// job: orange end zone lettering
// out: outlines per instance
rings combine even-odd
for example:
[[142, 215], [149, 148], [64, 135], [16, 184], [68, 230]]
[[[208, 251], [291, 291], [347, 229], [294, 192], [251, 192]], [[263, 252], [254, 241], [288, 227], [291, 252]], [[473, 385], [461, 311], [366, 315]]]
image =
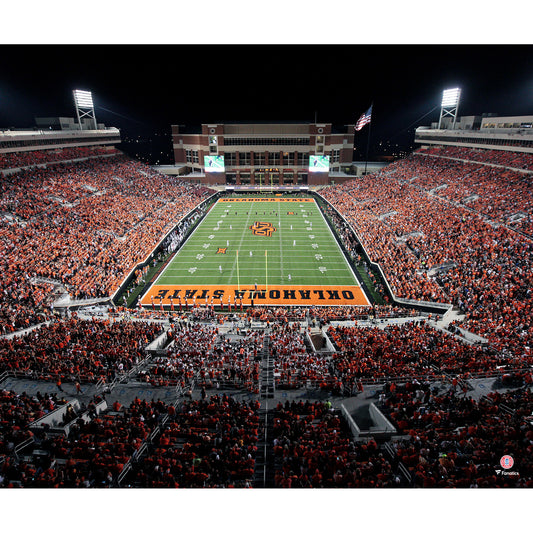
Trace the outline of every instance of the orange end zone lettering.
[[141, 305], [146, 307], [163, 305], [169, 308], [172, 304], [177, 311], [180, 304], [190, 306], [195, 305], [199, 306], [212, 305], [220, 306], [221, 300], [225, 307], [229, 302], [233, 305], [242, 301], [243, 306], [262, 305], [285, 306], [289, 305], [340, 306], [369, 306], [370, 304], [363, 290], [357, 286], [301, 286], [279, 285], [267, 286], [241, 285], [225, 285], [221, 286], [205, 285], [154, 285], [144, 296], [141, 301]]

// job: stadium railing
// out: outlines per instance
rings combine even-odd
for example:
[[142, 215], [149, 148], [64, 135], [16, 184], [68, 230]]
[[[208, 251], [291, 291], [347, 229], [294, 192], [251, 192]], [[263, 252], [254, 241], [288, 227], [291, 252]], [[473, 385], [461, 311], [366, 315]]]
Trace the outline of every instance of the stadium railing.
[[[412, 476], [407, 467], [400, 461], [398, 465], [398, 469], [401, 474], [407, 482], [408, 486], [411, 486], [413, 482]], [[396, 458], [396, 454], [394, 450], [389, 442], [384, 444], [384, 448], [393, 462]]]
[[20, 443], [15, 447], [13, 451], [14, 455], [17, 460], [20, 460], [20, 455], [23, 451], [26, 448], [35, 442], [34, 437], [30, 437], [24, 441]]
[[[50, 429], [56, 428], [58, 426], [63, 423], [63, 416], [66, 412], [69, 407], [73, 408], [76, 412], [80, 409], [80, 405], [77, 399], [74, 399], [63, 405], [53, 411], [34, 421], [28, 426], [30, 429], [34, 429], [41, 428], [46, 426]], [[64, 428], [62, 426], [60, 431], [64, 432]]]

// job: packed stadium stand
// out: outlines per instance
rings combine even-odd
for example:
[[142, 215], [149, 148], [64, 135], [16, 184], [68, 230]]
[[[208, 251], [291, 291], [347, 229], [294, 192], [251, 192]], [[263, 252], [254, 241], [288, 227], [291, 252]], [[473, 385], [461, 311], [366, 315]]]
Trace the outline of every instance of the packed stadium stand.
[[79, 147], [0, 154], [0, 270], [0, 487], [45, 488], [151, 487], [324, 488], [533, 487], [532, 353], [533, 161], [532, 154], [452, 146], [423, 148], [377, 172], [313, 192], [353, 267], [360, 268], [375, 297], [370, 306], [279, 307], [275, 306], [223, 309], [200, 302], [177, 308], [137, 305], [145, 289], [192, 232], [219, 191], [160, 173], [110, 147]]

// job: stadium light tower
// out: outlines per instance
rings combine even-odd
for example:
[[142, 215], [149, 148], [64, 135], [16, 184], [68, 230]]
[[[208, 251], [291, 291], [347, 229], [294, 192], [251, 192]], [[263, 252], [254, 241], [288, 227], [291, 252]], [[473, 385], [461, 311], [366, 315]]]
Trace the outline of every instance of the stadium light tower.
[[441, 127], [441, 123], [444, 116], [449, 116], [453, 118], [453, 124], [452, 129], [455, 129], [457, 114], [461, 92], [461, 88], [454, 88], [452, 89], [448, 89], [443, 91], [442, 101], [441, 106], [441, 113], [440, 115], [438, 129], [442, 128]]
[[93, 102], [92, 97], [92, 93], [88, 91], [78, 90], [74, 90], [73, 93], [77, 116], [80, 129], [82, 129], [81, 119], [87, 117], [93, 120], [95, 130], [97, 129], [97, 125], [95, 115]]

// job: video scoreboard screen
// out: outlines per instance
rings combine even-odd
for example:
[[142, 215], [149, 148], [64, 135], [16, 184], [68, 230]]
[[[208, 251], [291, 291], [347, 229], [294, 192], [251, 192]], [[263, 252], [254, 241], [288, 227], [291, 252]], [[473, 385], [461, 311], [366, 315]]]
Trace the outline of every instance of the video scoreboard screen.
[[309, 155], [309, 172], [329, 172], [329, 164], [330, 156], [322, 155]]
[[204, 162], [205, 172], [225, 172], [224, 157], [223, 155], [218, 155], [216, 156], [204, 156]]

